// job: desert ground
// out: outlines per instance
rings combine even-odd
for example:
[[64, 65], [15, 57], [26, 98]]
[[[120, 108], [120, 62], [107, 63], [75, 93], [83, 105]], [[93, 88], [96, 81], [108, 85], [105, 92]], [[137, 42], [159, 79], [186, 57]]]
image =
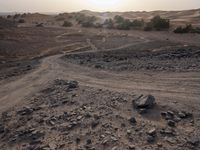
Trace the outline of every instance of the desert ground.
[[149, 32], [133, 30], [128, 31], [73, 27], [66, 28], [62, 27], [22, 27], [0, 28], [0, 150], [7, 150], [105, 150], [196, 150], [200, 149], [200, 34], [176, 34], [166, 31], [153, 31]]

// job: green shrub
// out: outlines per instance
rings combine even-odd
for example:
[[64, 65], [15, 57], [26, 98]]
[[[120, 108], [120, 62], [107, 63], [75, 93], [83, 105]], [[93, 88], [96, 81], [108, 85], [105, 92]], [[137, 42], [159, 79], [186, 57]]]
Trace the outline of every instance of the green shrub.
[[72, 23], [68, 21], [64, 21], [63, 26], [66, 27], [71, 27], [73, 24]]
[[129, 30], [131, 27], [132, 26], [132, 22], [128, 19], [123, 18], [122, 16], [116, 15], [114, 18], [114, 23], [116, 24], [116, 28], [120, 30]]
[[7, 17], [8, 19], [12, 17], [13, 16], [9, 15]]
[[56, 17], [56, 21], [64, 21], [65, 19], [65, 18], [61, 16], [57, 16], [59, 17]]
[[116, 15], [114, 18], [115, 23], [120, 24], [123, 22], [124, 22], [124, 18], [122, 16]]
[[19, 18], [21, 15], [20, 14], [16, 14], [12, 17], [15, 19]]
[[152, 18], [150, 22], [151, 22], [152, 26], [155, 30], [158, 30], [169, 29], [170, 25], [170, 23], [169, 19], [164, 19], [159, 16], [156, 16]]
[[194, 27], [190, 24], [189, 24], [184, 27], [180, 26], [175, 29], [174, 32], [175, 33], [200, 33], [200, 28], [196, 27], [198, 28], [192, 28]]
[[98, 28], [102, 28], [104, 26], [100, 23], [97, 23], [93, 25], [95, 26], [93, 27]]
[[143, 19], [139, 20], [136, 19], [132, 21], [131, 24], [132, 27], [143, 27], [144, 25], [144, 20]]
[[80, 20], [79, 23], [79, 25], [80, 23], [82, 27], [95, 27], [95, 21], [98, 19], [94, 16], [86, 16]]
[[124, 19], [123, 21], [117, 24], [116, 28], [122, 30], [129, 30], [131, 27], [131, 21], [128, 19]]
[[145, 31], [152, 31], [153, 30], [153, 26], [151, 22], [149, 22], [145, 25], [144, 30]]
[[105, 27], [105, 28], [112, 29], [114, 28], [114, 23], [112, 19], [110, 18], [111, 19], [106, 19], [103, 24]]

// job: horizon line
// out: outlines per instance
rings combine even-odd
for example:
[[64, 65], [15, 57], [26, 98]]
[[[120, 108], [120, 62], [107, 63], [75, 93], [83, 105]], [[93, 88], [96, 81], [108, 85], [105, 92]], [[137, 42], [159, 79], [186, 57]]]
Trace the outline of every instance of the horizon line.
[[47, 11], [42, 12], [44, 11], [3, 11], [1, 12], [0, 10], [0, 13], [74, 13], [84, 11], [88, 11], [100, 13], [113, 12], [118, 12], [122, 13], [127, 12], [147, 12], [162, 11], [184, 11], [195, 10], [199, 10], [200, 8], [192, 8], [190, 9], [184, 9], [168, 10], [157, 9], [155, 10], [135, 10], [119, 11], [108, 11], [110, 10], [106, 11], [97, 11], [93, 10], [85, 9], [74, 11], [54, 11], [56, 12], [52, 11], [46, 12]]

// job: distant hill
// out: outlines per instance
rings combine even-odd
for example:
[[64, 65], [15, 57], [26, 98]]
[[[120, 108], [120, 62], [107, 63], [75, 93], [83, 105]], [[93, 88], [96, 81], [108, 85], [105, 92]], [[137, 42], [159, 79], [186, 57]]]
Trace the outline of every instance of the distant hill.
[[164, 18], [169, 19], [173, 25], [175, 25], [192, 24], [198, 26], [200, 26], [200, 9], [195, 9], [193, 10], [173, 11], [149, 11], [151, 12], [143, 11], [139, 11], [133, 12], [135, 11], [125, 12], [95, 12], [87, 10], [79, 11], [82, 13], [86, 15], [95, 16], [99, 18], [99, 19], [103, 19], [112, 18], [117, 15], [120, 15], [128, 19], [143, 19], [146, 21], [150, 20], [153, 16], [159, 15]]
[[7, 14], [8, 15], [10, 15], [14, 16], [10, 18], [7, 20], [14, 21], [18, 22], [20, 18], [25, 20], [25, 24], [20, 24], [20, 26], [34, 26], [39, 23], [41, 23], [47, 26], [62, 26], [63, 22], [66, 20], [73, 22], [73, 24], [77, 24], [76, 21], [77, 14], [83, 14], [87, 16], [93, 16], [97, 17], [97, 22], [103, 23], [105, 19], [112, 18], [114, 18], [114, 16], [119, 15], [123, 17], [131, 20], [138, 19], [143, 19], [147, 22], [148, 21], [153, 17], [157, 15], [159, 15], [163, 18], [170, 19], [171, 23], [171, 25], [175, 27], [176, 26], [188, 24], [193, 24], [191, 25], [200, 27], [200, 9], [196, 9], [192, 10], [174, 11], [149, 11], [151, 12], [143, 11], [139, 11], [119, 12], [98, 12], [86, 10], [83, 10], [79, 12], [63, 13], [58, 14], [54, 13], [43, 13], [45, 14], [37, 13], [25, 13], [27, 14], [20, 13], [20, 15], [16, 17], [15, 14], [17, 13], [0, 13], [1, 16], [2, 14], [5, 18]]

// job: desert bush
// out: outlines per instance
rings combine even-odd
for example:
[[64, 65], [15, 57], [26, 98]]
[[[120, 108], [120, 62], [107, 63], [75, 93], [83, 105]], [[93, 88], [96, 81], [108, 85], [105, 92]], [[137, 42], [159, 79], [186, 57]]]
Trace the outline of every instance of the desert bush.
[[12, 17], [15, 19], [19, 18], [21, 15], [20, 14], [16, 14]]
[[74, 25], [72, 23], [68, 21], [64, 21], [63, 26], [66, 27], [70, 27]]
[[20, 16], [23, 18], [27, 16], [26, 15], [28, 14], [24, 13]]
[[104, 26], [100, 23], [97, 23], [93, 25], [95, 26], [93, 27], [98, 28], [102, 28]]
[[95, 16], [84, 16], [86, 17], [82, 18], [82, 21], [80, 23], [82, 27], [95, 27], [95, 24], [94, 24], [97, 19]]
[[80, 24], [84, 21], [86, 16], [84, 15], [86, 14], [78, 13], [73, 14], [76, 15], [74, 17], [79, 24]]
[[193, 28], [191, 31], [191, 33], [196, 33], [200, 34], [200, 27], [195, 27], [197, 28]]
[[149, 22], [145, 24], [144, 31], [152, 31], [153, 30], [153, 26], [151, 22]]
[[58, 21], [64, 21], [66, 19], [64, 17], [60, 16], [59, 16], [55, 18], [57, 22]]
[[200, 28], [196, 27], [198, 28], [192, 28], [194, 27], [190, 24], [186, 25], [185, 26], [185, 27], [180, 26], [175, 29], [174, 32], [175, 33], [200, 33]]
[[23, 19], [19, 19], [18, 23], [25, 23], [25, 20]]
[[119, 24], [123, 22], [124, 22], [124, 18], [122, 16], [116, 15], [114, 18], [115, 23]]
[[170, 25], [170, 23], [169, 19], [164, 19], [159, 16], [156, 16], [152, 18], [150, 22], [151, 23], [153, 28], [156, 30], [158, 30], [169, 29]]
[[124, 20], [116, 25], [116, 28], [122, 30], [129, 30], [131, 27], [131, 21], [128, 19], [124, 19]]
[[135, 27], [143, 27], [144, 25], [144, 20], [143, 19], [139, 20], [136, 19], [131, 22], [131, 26], [134, 28]]
[[8, 19], [12, 17], [13, 16], [9, 15], [7, 17]]
[[114, 18], [114, 22], [116, 26], [117, 29], [124, 30], [129, 30], [131, 27], [132, 26], [132, 22], [128, 19], [123, 18], [122, 16], [116, 15]]
[[175, 29], [174, 32], [175, 33], [190, 33], [191, 32], [193, 28], [191, 24], [188, 24], [190, 25], [186, 25], [185, 27], [180, 26]]
[[114, 28], [114, 23], [112, 19], [110, 18], [111, 19], [106, 19], [103, 24], [105, 28], [112, 29]]

